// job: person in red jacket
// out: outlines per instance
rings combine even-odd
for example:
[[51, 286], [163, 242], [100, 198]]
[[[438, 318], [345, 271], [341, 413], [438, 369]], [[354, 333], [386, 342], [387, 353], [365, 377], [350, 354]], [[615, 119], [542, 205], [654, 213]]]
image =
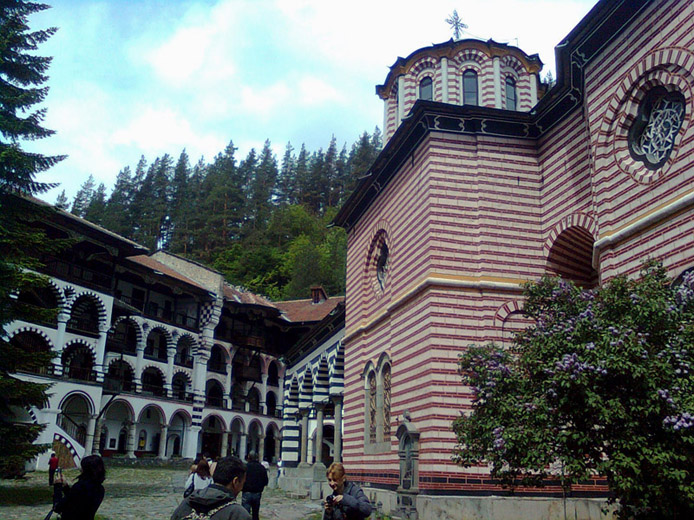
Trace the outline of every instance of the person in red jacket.
[[48, 465], [49, 465], [49, 484], [50, 486], [54, 485], [54, 479], [56, 471], [59, 465], [59, 460], [55, 453], [53, 452], [50, 457]]

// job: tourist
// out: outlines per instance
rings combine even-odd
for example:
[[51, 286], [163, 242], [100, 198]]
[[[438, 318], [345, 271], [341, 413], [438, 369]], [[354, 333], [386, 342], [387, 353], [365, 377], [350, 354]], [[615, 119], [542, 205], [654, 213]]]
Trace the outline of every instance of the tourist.
[[258, 462], [258, 454], [252, 450], [247, 457], [248, 461], [245, 485], [243, 486], [242, 503], [243, 507], [252, 514], [252, 520], [259, 520], [259, 514], [260, 502], [264, 488], [268, 483], [268, 476], [267, 471], [263, 465]]
[[81, 466], [81, 473], [78, 477], [76, 483], [71, 487], [66, 483], [61, 475], [56, 482], [56, 487], [60, 488], [64, 494], [62, 498], [57, 500], [53, 510], [61, 515], [61, 520], [94, 520], [97, 511], [104, 497], [104, 488], [102, 484], [105, 479], [105, 468], [102, 458], [97, 455], [91, 455], [82, 459]]
[[324, 520], [363, 520], [369, 517], [372, 512], [373, 508], [369, 500], [359, 486], [346, 480], [344, 466], [340, 463], [333, 463], [327, 470], [326, 475], [328, 479], [328, 483], [333, 493], [327, 497], [325, 503]]
[[54, 485], [54, 480], [55, 474], [59, 464], [59, 459], [53, 451], [50, 458], [48, 463], [49, 467], [49, 485]]
[[231, 456], [219, 459], [213, 479], [214, 483], [205, 488], [195, 491], [182, 502], [171, 516], [171, 520], [181, 520], [194, 511], [200, 514], [208, 514], [212, 520], [251, 520], [250, 514], [235, 500], [238, 494], [243, 488], [246, 476], [246, 465], [239, 458]]
[[209, 464], [205, 458], [203, 458], [196, 464], [196, 468], [194, 472], [190, 474], [185, 484], [185, 489], [184, 496], [188, 496], [194, 491], [203, 489], [209, 486], [212, 482], [212, 478]]

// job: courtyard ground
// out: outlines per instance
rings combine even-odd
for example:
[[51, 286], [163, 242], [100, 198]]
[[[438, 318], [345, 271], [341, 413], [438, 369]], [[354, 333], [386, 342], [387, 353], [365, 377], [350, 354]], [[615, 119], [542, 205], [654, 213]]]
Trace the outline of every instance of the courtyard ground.
[[[168, 520], [182, 498], [184, 482], [187, 476], [187, 470], [164, 468], [129, 468], [113, 467], [107, 469], [107, 479], [104, 483], [105, 497], [97, 516], [97, 520], [127, 520], [134, 519]], [[0, 520], [43, 520], [51, 507], [52, 490], [48, 485], [47, 472], [28, 473], [26, 479], [14, 481], [0, 480]], [[275, 489], [264, 491], [261, 504], [260, 517], [265, 520], [309, 520], [320, 519], [321, 506], [319, 501], [290, 498], [283, 491]], [[66, 470], [65, 475], [73, 482], [79, 472], [75, 470]]]

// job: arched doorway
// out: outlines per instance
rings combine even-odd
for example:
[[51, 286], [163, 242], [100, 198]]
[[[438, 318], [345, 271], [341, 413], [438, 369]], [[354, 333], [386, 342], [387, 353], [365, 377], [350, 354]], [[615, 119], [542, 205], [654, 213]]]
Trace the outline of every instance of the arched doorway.
[[582, 227], [572, 226], [561, 232], [552, 245], [547, 259], [546, 272], [551, 275], [558, 276], [566, 280], [572, 281], [578, 286], [584, 289], [589, 289], [598, 286], [598, 274], [592, 266], [594, 239], [590, 232]]
[[90, 417], [93, 412], [93, 407], [90, 401], [83, 395], [78, 393], [70, 396], [61, 404], [61, 412], [58, 419], [58, 425], [64, 432], [81, 446], [84, 447], [86, 443], [87, 429]]
[[202, 453], [208, 453], [213, 457], [217, 457], [221, 455], [222, 439], [222, 435], [225, 430], [226, 426], [222, 419], [215, 415], [210, 415], [202, 423]]

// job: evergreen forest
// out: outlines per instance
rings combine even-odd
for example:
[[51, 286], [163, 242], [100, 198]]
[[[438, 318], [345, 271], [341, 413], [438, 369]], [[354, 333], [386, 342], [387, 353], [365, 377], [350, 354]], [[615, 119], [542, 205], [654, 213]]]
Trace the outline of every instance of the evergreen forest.
[[104, 184], [97, 185], [91, 176], [82, 185], [70, 204], [63, 190], [56, 204], [76, 215], [154, 250], [161, 249], [207, 265], [221, 272], [228, 282], [275, 300], [308, 298], [312, 285], [322, 285], [329, 295], [345, 294], [346, 232], [329, 224], [358, 181], [366, 173], [382, 147], [381, 132], [376, 127], [372, 133], [365, 132], [348, 148], [345, 143], [339, 150], [334, 135], [325, 150], [308, 151], [304, 145], [297, 151], [289, 142], [280, 161], [274, 153], [268, 139], [260, 152], [253, 149], [242, 159], [237, 158], [233, 141], [209, 163], [202, 158], [193, 165], [184, 149], [176, 159], [167, 153], [150, 161], [143, 156], [135, 166], [121, 169], [110, 192]]

